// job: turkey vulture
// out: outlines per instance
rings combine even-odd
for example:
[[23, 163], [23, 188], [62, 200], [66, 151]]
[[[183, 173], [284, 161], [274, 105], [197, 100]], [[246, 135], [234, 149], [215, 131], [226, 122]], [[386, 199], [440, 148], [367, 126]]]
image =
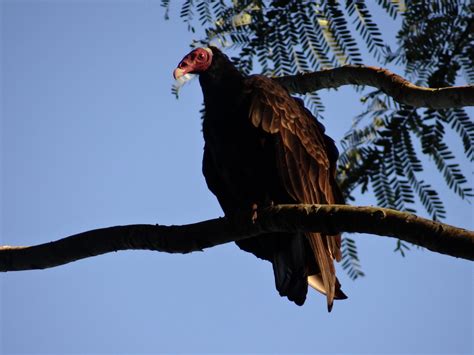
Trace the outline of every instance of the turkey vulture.
[[[261, 75], [246, 76], [239, 72], [228, 58], [217, 48], [211, 46], [207, 48], [197, 48], [185, 56], [173, 73], [176, 80], [187, 73], [198, 74], [204, 97], [205, 111], [203, 122], [204, 148], [203, 171], [208, 187], [217, 198], [225, 214], [230, 215], [240, 211], [251, 210], [257, 206], [264, 207], [273, 204], [315, 203], [326, 204], [343, 203], [343, 198], [335, 180], [335, 174], [338, 152], [333, 140], [324, 134], [324, 128], [304, 106], [301, 100], [294, 98], [276, 81]], [[272, 263], [274, 272], [276, 287], [280, 294], [300, 306], [304, 303], [309, 285], [326, 295], [329, 312], [332, 307], [333, 300], [346, 298], [335, 275], [334, 260], [341, 260], [341, 236], [328, 236], [317, 233], [301, 233], [290, 235], [286, 233], [273, 233], [236, 242], [240, 248]]]

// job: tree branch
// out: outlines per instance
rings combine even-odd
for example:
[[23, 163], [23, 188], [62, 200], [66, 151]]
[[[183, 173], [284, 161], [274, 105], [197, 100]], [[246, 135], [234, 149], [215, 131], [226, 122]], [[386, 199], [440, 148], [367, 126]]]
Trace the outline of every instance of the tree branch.
[[416, 107], [425, 107], [437, 109], [441, 109], [470, 106], [474, 106], [474, 85], [439, 88], [428, 88], [416, 86], [400, 76], [386, 69], [378, 67], [357, 65], [347, 65], [342, 67], [310, 73], [279, 77], [273, 78], [287, 88], [290, 92], [302, 94], [323, 89], [334, 88], [346, 85], [365, 85], [378, 88], [398, 102], [404, 104]]
[[0, 246], [0, 272], [50, 268], [81, 259], [119, 250], [140, 249], [153, 250], [171, 253], [187, 253], [218, 245], [251, 237], [270, 232], [280, 232], [309, 231], [333, 234], [340, 232], [359, 232], [394, 237], [426, 248], [432, 251], [470, 260], [474, 260], [474, 232], [425, 219], [411, 214], [388, 209], [373, 207], [359, 207], [344, 205], [281, 205], [258, 211], [257, 221], [253, 224], [248, 213], [234, 216], [230, 218], [220, 218], [182, 226], [140, 225], [118, 226], [88, 231], [61, 239], [57, 241], [29, 247]]

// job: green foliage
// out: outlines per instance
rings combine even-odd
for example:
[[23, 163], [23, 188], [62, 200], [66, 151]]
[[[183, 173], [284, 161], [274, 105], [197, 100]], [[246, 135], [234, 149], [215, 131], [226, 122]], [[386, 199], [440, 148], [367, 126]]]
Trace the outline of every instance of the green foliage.
[[[363, 64], [364, 58], [362, 48], [382, 65], [394, 64], [404, 67], [407, 78], [419, 85], [434, 87], [452, 86], [463, 79], [469, 83], [474, 83], [474, 6], [469, 0], [435, 1], [414, 0], [410, 1], [382, 0], [371, 2], [360, 0], [315, 0], [311, 1], [289, 0], [264, 1], [260, 0], [186, 0], [182, 3], [180, 16], [193, 31], [192, 22], [205, 27], [205, 36], [193, 45], [213, 44], [238, 53], [233, 59], [242, 71], [250, 73], [256, 63], [266, 75], [282, 75], [319, 70], [346, 64]], [[377, 89], [361, 98], [365, 106], [364, 112], [357, 116], [342, 142], [343, 149], [340, 159], [340, 184], [349, 200], [356, 187], [365, 192], [371, 190], [380, 206], [415, 212], [414, 204], [417, 199], [433, 219], [442, 219], [447, 215], [442, 199], [434, 187], [422, 179], [426, 163], [422, 163], [421, 156], [428, 157], [443, 177], [449, 189], [463, 199], [473, 195], [453, 150], [446, 143], [446, 136], [453, 133], [459, 137], [466, 158], [472, 162], [474, 158], [474, 124], [463, 109], [438, 110], [420, 109], [398, 104]], [[397, 36], [398, 48], [394, 51], [386, 44], [379, 26], [383, 28], [383, 22], [377, 23], [371, 12], [376, 5], [384, 10], [392, 20], [400, 21], [401, 26]], [[354, 241], [346, 237], [343, 246], [343, 266], [353, 279], [362, 275]], [[325, 109], [316, 92], [305, 96], [306, 104], [317, 114]], [[403, 255], [409, 247], [399, 241], [395, 250]], [[162, 5], [168, 10], [172, 0], [162, 0]]]
[[354, 280], [358, 278], [364, 276], [360, 263], [357, 251], [357, 247], [355, 241], [348, 237], [344, 237], [342, 241], [342, 247], [341, 245], [342, 253], [342, 265], [343, 269], [347, 272], [348, 276]]
[[[459, 164], [455, 162], [455, 155], [451, 148], [445, 143], [447, 131], [455, 132], [461, 138], [466, 158], [473, 161], [474, 124], [463, 109], [438, 110], [416, 109], [394, 103], [383, 97], [382, 93], [376, 92], [364, 98], [369, 108], [362, 116], [371, 121], [364, 127], [360, 127], [360, 118], [342, 142], [345, 149], [341, 161], [345, 163], [344, 170], [349, 191], [360, 185], [364, 187], [371, 183], [379, 205], [410, 211], [414, 194], [434, 219], [441, 219], [445, 217], [446, 212], [441, 199], [433, 187], [418, 178], [424, 167], [418, 157], [423, 154], [429, 157], [443, 177], [447, 186], [462, 198], [472, 197], [472, 189], [467, 186], [467, 181]], [[397, 37], [400, 48], [395, 53], [388, 53], [385, 59], [405, 66], [408, 78], [420, 85], [435, 87], [453, 86], [462, 72], [469, 83], [472, 78], [472, 59], [474, 48], [472, 31], [473, 21], [472, 7], [465, 1], [411, 1], [403, 14], [402, 25]], [[417, 140], [420, 147], [416, 149], [412, 140]], [[376, 170], [384, 166], [385, 175]], [[365, 168], [356, 170], [361, 166]]]

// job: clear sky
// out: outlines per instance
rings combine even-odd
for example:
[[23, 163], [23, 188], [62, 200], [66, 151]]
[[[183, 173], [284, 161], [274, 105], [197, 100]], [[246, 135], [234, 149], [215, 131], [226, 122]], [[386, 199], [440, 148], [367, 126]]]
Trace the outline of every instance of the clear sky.
[[[3, 0], [1, 8], [1, 226], [0, 243], [11, 245], [37, 244], [98, 227], [137, 223], [186, 224], [223, 215], [201, 176], [202, 139], [200, 123], [201, 92], [197, 80], [186, 86], [178, 101], [171, 95], [172, 71], [188, 49], [192, 36], [176, 16], [165, 22], [158, 0], [116, 1], [41, 1]], [[473, 354], [473, 263], [414, 248], [404, 259], [393, 252], [395, 240], [355, 234], [366, 278], [353, 282], [340, 269], [339, 276], [349, 299], [335, 304], [332, 314], [327, 314], [324, 297], [313, 292], [301, 309], [276, 294], [271, 266], [230, 244], [186, 256], [143, 251], [129, 251], [109, 254], [42, 271], [15, 272], [0, 275], [0, 352], [4, 354], [131, 353], [265, 352], [270, 353], [414, 353]], [[339, 140], [361, 108], [351, 88], [323, 93], [327, 108], [325, 125], [329, 134]], [[444, 189], [442, 195], [448, 206], [448, 223], [473, 229], [473, 207]], [[357, 204], [375, 204], [368, 194], [359, 198]], [[465, 170], [472, 175], [472, 165]]]

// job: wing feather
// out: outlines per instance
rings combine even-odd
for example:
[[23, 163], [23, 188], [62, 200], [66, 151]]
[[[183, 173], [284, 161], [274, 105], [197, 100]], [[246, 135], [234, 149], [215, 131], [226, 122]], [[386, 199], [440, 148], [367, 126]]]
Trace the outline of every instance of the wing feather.
[[[255, 127], [261, 127], [265, 132], [277, 135], [277, 158], [280, 176], [287, 191], [297, 202], [310, 204], [317, 203], [342, 203], [338, 189], [335, 182], [335, 167], [337, 156], [337, 151], [334, 146], [328, 147], [328, 142], [333, 142], [324, 135], [324, 128], [303, 105], [300, 100], [291, 97], [285, 89], [271, 79], [257, 75], [247, 78], [247, 89], [251, 91], [250, 120]], [[306, 233], [316, 261], [320, 270], [327, 297], [328, 308], [331, 309], [336, 290], [338, 286], [333, 259], [340, 260], [340, 236], [328, 236], [317, 233]]]

